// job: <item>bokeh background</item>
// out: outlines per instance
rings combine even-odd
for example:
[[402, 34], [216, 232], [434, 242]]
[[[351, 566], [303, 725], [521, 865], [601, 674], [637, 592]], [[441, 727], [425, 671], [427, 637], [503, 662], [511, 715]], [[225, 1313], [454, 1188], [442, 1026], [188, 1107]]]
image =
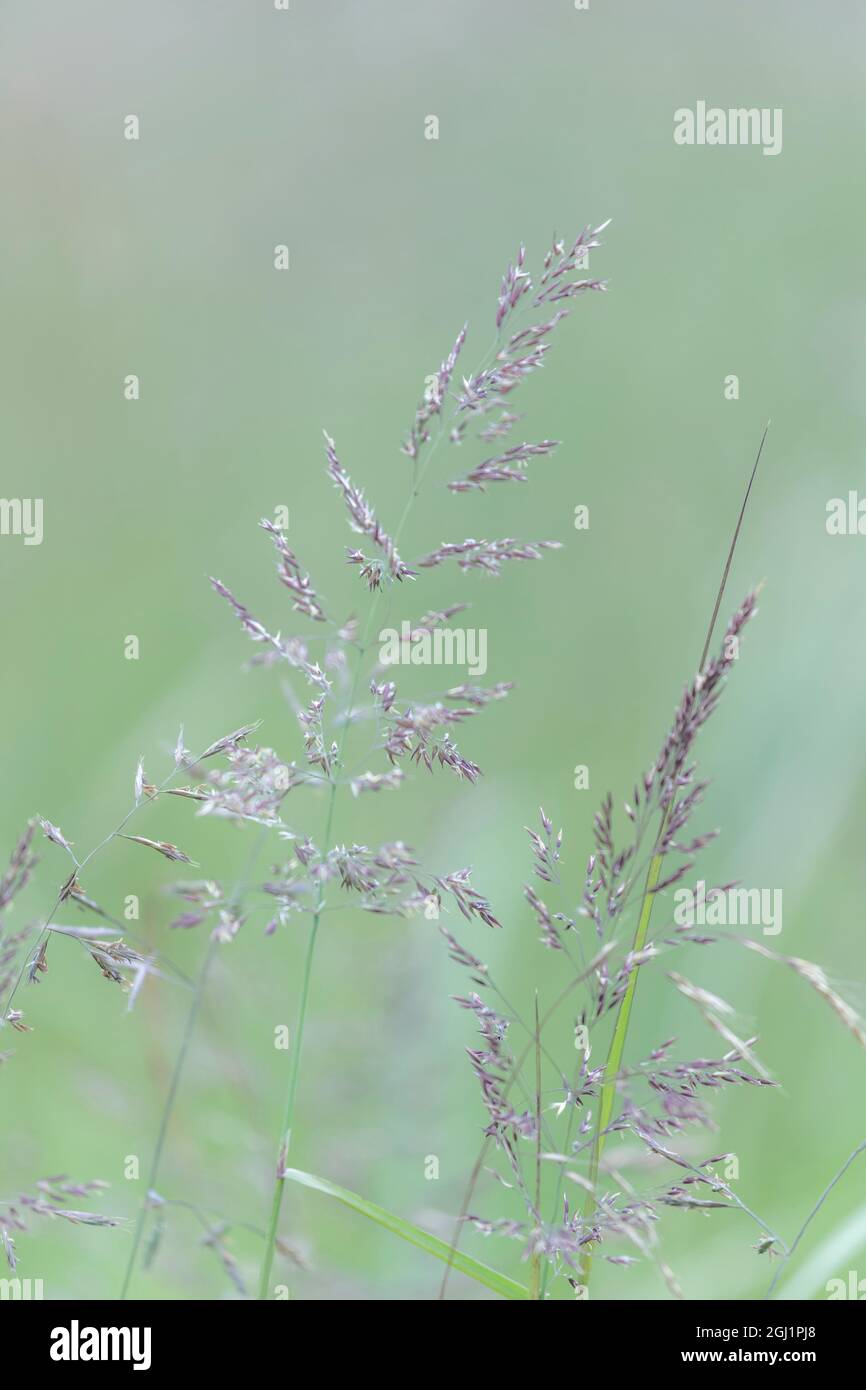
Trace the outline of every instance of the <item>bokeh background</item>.
[[[438, 871], [470, 865], [506, 928], [462, 932], [524, 1001], [556, 991], [558, 962], [542, 951], [521, 896], [530, 856], [524, 829], [540, 803], [563, 829], [571, 896], [579, 892], [595, 807], [608, 787], [621, 799], [653, 756], [697, 656], [747, 473], [766, 418], [774, 421], [724, 606], [764, 579], [761, 611], [723, 704], [701, 743], [702, 769], [714, 779], [700, 823], [724, 832], [704, 858], [702, 877], [784, 890], [784, 932], [769, 945], [819, 961], [855, 1002], [863, 1002], [864, 539], [826, 535], [826, 501], [863, 486], [862, 63], [866, 16], [857, 2], [596, 0], [582, 13], [568, 0], [314, 3], [94, 0], [75, 6], [6, 0], [0, 18], [3, 58], [3, 496], [45, 498], [44, 544], [0, 538], [3, 650], [0, 830], [8, 848], [35, 811], [55, 822], [86, 853], [128, 809], [139, 754], [154, 781], [167, 773], [179, 723], [195, 748], [254, 718], [283, 757], [300, 756], [299, 731], [276, 674], [241, 670], [253, 650], [205, 578], [216, 573], [274, 628], [299, 631], [256, 520], [288, 505], [292, 543], [334, 611], [363, 613], [367, 598], [341, 556], [352, 535], [324, 471], [321, 428], [335, 435], [344, 464], [393, 527], [409, 486], [401, 444], [423, 385], [468, 319], [467, 371], [489, 344], [500, 275], [522, 239], [536, 265], [553, 235], [613, 218], [590, 268], [611, 290], [578, 302], [544, 368], [518, 394], [526, 437], [565, 441], [524, 486], [453, 498], [441, 485], [457, 466], [444, 452], [403, 536], [409, 557], [468, 535], [562, 538], [565, 549], [492, 581], [439, 569], [418, 583], [397, 618], [463, 599], [489, 634], [489, 679], [519, 683], [458, 740], [485, 772], [477, 788], [417, 773], [398, 795], [339, 800], [336, 836], [369, 844], [402, 836]], [[465, 1054], [473, 1027], [448, 998], [465, 987], [432, 925], [343, 912], [327, 919], [318, 950], [293, 1160], [443, 1233], [456, 1210], [484, 1118]], [[127, 1155], [149, 1160], [189, 997], [173, 983], [149, 983], [133, 1014], [72, 942], [55, 942], [45, 980], [22, 995], [32, 1034], [3, 1037], [0, 1197], [55, 1172], [110, 1181], [104, 1209], [132, 1219], [144, 1185], [123, 1178]], [[823, 1003], [791, 974], [741, 951], [693, 949], [678, 968], [733, 1002], [782, 1087], [723, 1094], [706, 1152], [735, 1151], [742, 1199], [789, 1237], [864, 1131], [866, 1058]], [[275, 1023], [293, 1024], [305, 932], [299, 924], [266, 940], [260, 913], [218, 958], [168, 1139], [160, 1193], [264, 1225], [287, 1061], [272, 1045]], [[295, 1298], [430, 1299], [439, 1284], [436, 1263], [315, 1193], [288, 1191], [281, 1230], [309, 1255], [307, 1273], [281, 1266]], [[669, 1213], [662, 1220], [663, 1250], [689, 1298], [758, 1297], [771, 1272], [745, 1216]], [[19, 1241], [20, 1274], [45, 1278], [46, 1297], [116, 1297], [131, 1233], [36, 1223]], [[145, 937], [193, 973], [207, 938], [167, 931], [174, 866], [125, 842], [93, 861], [84, 887], [113, 912], [138, 893]], [[821, 1298], [828, 1278], [866, 1267], [863, 1173], [853, 1169], [814, 1223], [786, 1292]], [[192, 1214], [175, 1209], [154, 1267], [133, 1284], [142, 1298], [236, 1297]], [[676, 147], [672, 113], [696, 102], [783, 108], [784, 149]], [[252, 835], [177, 802], [143, 810], [138, 833], [179, 841], [208, 875], [231, 882]], [[696, 1056], [717, 1044], [658, 971], [642, 974], [630, 1043], [633, 1058], [675, 1032]], [[669, 1296], [653, 1266], [598, 1267], [596, 1296], [627, 1300]], [[45, 842], [37, 880], [9, 925], [39, 920], [68, 870], [63, 852]], [[466, 1249], [519, 1273], [517, 1246], [468, 1234]], [[321, 836], [324, 800], [298, 792], [290, 808], [297, 826]], [[253, 1287], [259, 1247], [254, 1233], [236, 1232], [232, 1248]], [[504, 1215], [509, 1195], [491, 1181], [479, 1189], [476, 1210]], [[290, 246], [291, 271], [273, 270], [275, 244]], [[126, 374], [140, 375], [141, 400], [123, 400]], [[590, 506], [590, 530], [573, 531], [576, 504]], [[573, 789], [575, 764], [590, 766], [590, 790]], [[141, 121], [139, 142], [122, 138], [128, 113]], [[727, 374], [740, 376], [740, 400], [724, 400]], [[140, 660], [124, 659], [126, 635], [139, 636]], [[439, 141], [423, 139], [428, 114], [440, 119]], [[452, 1297], [485, 1296], [455, 1277]], [[439, 1181], [423, 1176], [429, 1154], [440, 1158]]]

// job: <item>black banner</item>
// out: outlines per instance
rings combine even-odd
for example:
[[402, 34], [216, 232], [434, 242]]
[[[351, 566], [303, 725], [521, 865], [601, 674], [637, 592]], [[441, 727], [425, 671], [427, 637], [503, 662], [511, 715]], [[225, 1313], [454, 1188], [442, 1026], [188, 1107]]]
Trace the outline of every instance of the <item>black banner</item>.
[[[236, 1370], [248, 1373], [265, 1360], [295, 1373], [299, 1351], [307, 1364], [320, 1341], [297, 1302], [266, 1304], [227, 1301], [217, 1306], [195, 1302], [62, 1303], [31, 1301], [0, 1302], [0, 1325], [4, 1332], [4, 1362], [10, 1375], [19, 1356], [28, 1373], [93, 1376], [103, 1370], [143, 1375], [177, 1370], [214, 1371], [223, 1376]], [[563, 1323], [531, 1324], [530, 1329], [570, 1338], [557, 1354], [573, 1358], [575, 1367], [602, 1367], [607, 1360], [618, 1379], [637, 1363], [654, 1374], [679, 1365], [699, 1370], [709, 1365], [775, 1368], [798, 1365], [826, 1371], [840, 1359], [853, 1361], [862, 1340], [863, 1323], [858, 1309], [841, 1302], [761, 1303], [577, 1302], [566, 1309]], [[349, 1338], [344, 1342], [346, 1358], [358, 1363], [359, 1346], [372, 1347], [369, 1307], [364, 1340]], [[327, 1338], [324, 1368], [333, 1374], [335, 1337]], [[509, 1343], [519, 1349], [514, 1323], [508, 1324]], [[429, 1374], [430, 1348], [425, 1345], [424, 1368]], [[442, 1347], [443, 1367], [454, 1353]], [[341, 1307], [336, 1317], [345, 1324], [347, 1311]], [[548, 1343], [545, 1358], [552, 1354], [553, 1343]], [[488, 1322], [485, 1341], [495, 1325]]]

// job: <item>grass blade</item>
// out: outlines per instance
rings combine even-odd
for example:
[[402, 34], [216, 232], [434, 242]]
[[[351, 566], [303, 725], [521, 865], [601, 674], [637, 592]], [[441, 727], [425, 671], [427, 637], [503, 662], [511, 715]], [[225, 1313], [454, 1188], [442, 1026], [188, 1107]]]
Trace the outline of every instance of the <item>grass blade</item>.
[[504, 1298], [528, 1300], [528, 1290], [522, 1285], [467, 1255], [462, 1252], [453, 1252], [448, 1243], [353, 1192], [312, 1174], [294, 1169], [286, 1169], [284, 1179], [290, 1180], [334, 1198], [346, 1206], [373, 1221], [387, 1230], [450, 1265], [455, 1269], [489, 1288]]

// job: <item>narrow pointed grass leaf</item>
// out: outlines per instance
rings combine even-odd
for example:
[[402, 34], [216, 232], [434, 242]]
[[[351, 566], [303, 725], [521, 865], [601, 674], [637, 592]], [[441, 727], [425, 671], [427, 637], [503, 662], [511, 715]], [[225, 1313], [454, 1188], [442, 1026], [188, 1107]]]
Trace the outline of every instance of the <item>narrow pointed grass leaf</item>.
[[438, 1259], [450, 1264], [453, 1269], [470, 1277], [506, 1299], [528, 1300], [529, 1295], [527, 1288], [460, 1251], [453, 1252], [449, 1244], [399, 1216], [338, 1185], [309, 1173], [294, 1169], [286, 1169], [284, 1178], [334, 1198], [346, 1206]]

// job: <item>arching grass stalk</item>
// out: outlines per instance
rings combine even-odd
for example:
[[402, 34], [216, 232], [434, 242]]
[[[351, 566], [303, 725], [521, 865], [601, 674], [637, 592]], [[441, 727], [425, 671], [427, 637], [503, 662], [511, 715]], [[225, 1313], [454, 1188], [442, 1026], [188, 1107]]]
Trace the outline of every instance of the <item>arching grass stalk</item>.
[[780, 1261], [775, 1274], [764, 1296], [765, 1300], [771, 1299], [780, 1278], [797, 1249], [809, 1226], [833, 1190], [859, 1156], [866, 1151], [866, 1139], [854, 1149], [845, 1162], [826, 1187], [812, 1208], [789, 1248], [785, 1249], [784, 1256]]

